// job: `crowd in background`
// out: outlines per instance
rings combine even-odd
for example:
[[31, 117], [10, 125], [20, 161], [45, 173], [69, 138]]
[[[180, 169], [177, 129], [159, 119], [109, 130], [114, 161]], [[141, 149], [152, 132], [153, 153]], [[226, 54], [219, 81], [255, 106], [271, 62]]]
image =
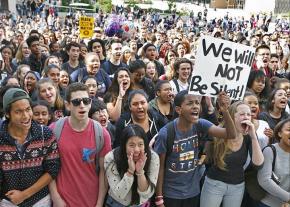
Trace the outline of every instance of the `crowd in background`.
[[[104, 158], [102, 168], [107, 181], [108, 194], [104, 189], [83, 194], [82, 189], [71, 192], [75, 186], [65, 180], [68, 175], [77, 180], [76, 187], [85, 188], [78, 179], [83, 178], [86, 182], [90, 178], [95, 181], [91, 174], [75, 177], [71, 171], [82, 173], [66, 163], [73, 162], [73, 155], [69, 153], [59, 139], [60, 176], [54, 170], [52, 177], [57, 181], [49, 189], [54, 206], [103, 206], [150, 206], [182, 207], [193, 206], [212, 207], [255, 206], [285, 207], [290, 206], [290, 62], [290, 24], [287, 19], [277, 18], [270, 14], [259, 13], [249, 17], [232, 17], [228, 13], [223, 16], [211, 19], [207, 18], [207, 9], [196, 14], [192, 12], [187, 16], [179, 16], [176, 11], [168, 16], [155, 11], [145, 12], [140, 9], [132, 11], [122, 6], [115, 7], [112, 12], [134, 25], [128, 33], [109, 35], [106, 29], [110, 15], [98, 9], [93, 15], [95, 21], [93, 37], [84, 39], [80, 38], [79, 18], [86, 15], [84, 11], [69, 12], [65, 17], [61, 17], [57, 8], [58, 1], [51, 2], [50, 6], [35, 0], [22, 1], [17, 4], [17, 14], [10, 13], [2, 16], [0, 22], [0, 56], [1, 102], [0, 115], [2, 119], [1, 129], [5, 131], [5, 123], [11, 121], [12, 114], [5, 98], [10, 90], [15, 88], [23, 90], [31, 100], [32, 118], [34, 122], [53, 129], [63, 117], [70, 117], [74, 120], [86, 115], [99, 123], [104, 128], [105, 146], [101, 153]], [[229, 101], [226, 93], [220, 93], [217, 100], [209, 97], [199, 97], [188, 94], [188, 88], [195, 69], [195, 59], [199, 39], [204, 34], [256, 48], [255, 57], [247, 84], [247, 89], [243, 101]], [[31, 206], [48, 194], [48, 190], [41, 195], [35, 194], [37, 198], [19, 201], [11, 199], [12, 203], [22, 206]], [[1, 164], [0, 185], [8, 184], [5, 170]], [[9, 196], [10, 185], [0, 189], [2, 199]], [[267, 192], [261, 197], [255, 194], [254, 184]], [[65, 121], [63, 130], [68, 132], [68, 125]], [[87, 189], [99, 187], [89, 185]], [[5, 138], [1, 131], [0, 140]], [[82, 97], [87, 89], [87, 96]], [[87, 194], [98, 194], [93, 197]], [[96, 128], [91, 124], [91, 130]], [[72, 128], [75, 123], [71, 121]]]

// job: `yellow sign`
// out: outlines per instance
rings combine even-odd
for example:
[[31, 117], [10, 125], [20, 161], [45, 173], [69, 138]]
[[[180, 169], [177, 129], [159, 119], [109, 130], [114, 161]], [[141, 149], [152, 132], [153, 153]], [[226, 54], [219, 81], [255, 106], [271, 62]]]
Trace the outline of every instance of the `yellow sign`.
[[93, 36], [94, 26], [94, 19], [93, 17], [81, 16], [79, 20], [79, 24], [80, 38], [91, 38]]

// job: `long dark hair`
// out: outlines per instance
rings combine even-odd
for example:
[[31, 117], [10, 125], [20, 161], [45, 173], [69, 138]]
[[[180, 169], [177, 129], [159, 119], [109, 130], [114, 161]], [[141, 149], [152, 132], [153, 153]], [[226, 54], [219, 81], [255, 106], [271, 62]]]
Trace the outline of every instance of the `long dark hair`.
[[266, 76], [263, 71], [259, 70], [251, 70], [248, 80], [247, 85], [248, 88], [251, 89], [255, 80], [262, 78], [265, 78], [265, 86], [261, 93], [260, 92], [259, 98], [262, 98], [267, 99], [267, 97], [269, 94], [270, 89], [269, 85], [269, 81], [268, 81]]
[[[144, 146], [145, 150], [144, 153], [147, 153], [147, 159], [144, 168], [145, 175], [148, 180], [148, 170], [150, 165], [151, 157], [151, 152], [149, 146], [149, 142], [147, 138], [146, 134], [143, 128], [138, 125], [134, 124], [130, 124], [122, 131], [122, 135], [120, 141], [120, 147], [116, 148], [113, 153], [116, 166], [121, 178], [122, 178], [127, 171], [128, 169], [128, 160], [126, 150], [126, 145], [129, 139], [132, 137], [136, 136], [144, 140]], [[131, 205], [140, 203], [140, 199], [139, 195], [137, 191], [137, 178], [135, 174], [134, 177], [134, 181], [132, 187], [132, 196]]]
[[[273, 102], [275, 98], [276, 93], [280, 90], [284, 90], [285, 92], [285, 90], [281, 88], [276, 88], [278, 89], [275, 89], [270, 93], [268, 97], [267, 106], [266, 105], [268, 112], [270, 112], [274, 110], [274, 104]], [[283, 113], [285, 112], [285, 108], [282, 112]]]
[[132, 89], [133, 83], [132, 84], [132, 79], [130, 71], [126, 68], [125, 67], [121, 67], [117, 69], [114, 74], [114, 79], [113, 77], [112, 83], [109, 89], [108, 88], [108, 92], [112, 93], [113, 95], [118, 96], [119, 92], [119, 88], [118, 77], [120, 71], [126, 71], [128, 73], [130, 80], [130, 86], [129, 88], [126, 93], [128, 93], [130, 90], [129, 89]]

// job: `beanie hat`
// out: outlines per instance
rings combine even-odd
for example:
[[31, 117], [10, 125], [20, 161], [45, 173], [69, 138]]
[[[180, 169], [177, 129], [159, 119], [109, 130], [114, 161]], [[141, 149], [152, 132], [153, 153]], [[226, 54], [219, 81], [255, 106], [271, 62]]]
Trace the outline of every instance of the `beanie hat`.
[[143, 46], [143, 50], [145, 53], [147, 49], [151, 46], [153, 46], [155, 48], [157, 47], [155, 45], [151, 43], [148, 43]]
[[38, 72], [30, 70], [31, 71], [29, 71], [25, 74], [24, 79], [25, 79], [27, 75], [31, 73], [35, 76], [37, 81], [40, 80], [40, 76]]
[[12, 88], [7, 90], [3, 97], [3, 110], [6, 111], [9, 105], [19, 100], [26, 99], [30, 100], [30, 98], [28, 94], [24, 90], [17, 88]]

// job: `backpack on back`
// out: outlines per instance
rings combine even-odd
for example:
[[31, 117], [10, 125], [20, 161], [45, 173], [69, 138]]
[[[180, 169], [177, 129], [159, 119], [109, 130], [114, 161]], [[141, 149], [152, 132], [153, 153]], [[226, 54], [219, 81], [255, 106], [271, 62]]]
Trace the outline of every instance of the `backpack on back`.
[[[97, 121], [93, 120], [94, 130], [96, 146], [95, 152], [96, 150], [96, 171], [98, 175], [100, 169], [99, 164], [99, 153], [102, 149], [104, 145], [104, 142], [103, 131], [102, 127]], [[56, 138], [57, 142], [59, 142], [63, 128], [65, 122], [67, 118], [68, 117], [66, 117], [59, 119], [55, 124], [55, 126], [53, 130], [53, 132]]]
[[[267, 192], [260, 186], [258, 182], [257, 175], [258, 171], [255, 169], [251, 169], [253, 170], [246, 171], [245, 174], [245, 186], [246, 190], [252, 199], [256, 200], [257, 201], [261, 201], [267, 194]], [[277, 185], [280, 182], [278, 178], [275, 174], [274, 171], [275, 167], [275, 163], [277, 154], [276, 149], [274, 145], [271, 145], [264, 147], [262, 151], [263, 151], [268, 147], [270, 147], [271, 148], [273, 153], [272, 172], [271, 178]]]
[[[166, 156], [166, 160], [171, 153], [172, 153], [172, 149], [174, 144], [175, 136], [176, 134], [174, 126], [174, 120], [170, 122], [167, 125], [167, 138], [166, 149], [167, 147]], [[196, 129], [197, 135], [200, 136], [201, 136], [201, 132], [200, 127], [201, 127], [199, 123], [198, 121], [198, 123], [194, 125]]]

